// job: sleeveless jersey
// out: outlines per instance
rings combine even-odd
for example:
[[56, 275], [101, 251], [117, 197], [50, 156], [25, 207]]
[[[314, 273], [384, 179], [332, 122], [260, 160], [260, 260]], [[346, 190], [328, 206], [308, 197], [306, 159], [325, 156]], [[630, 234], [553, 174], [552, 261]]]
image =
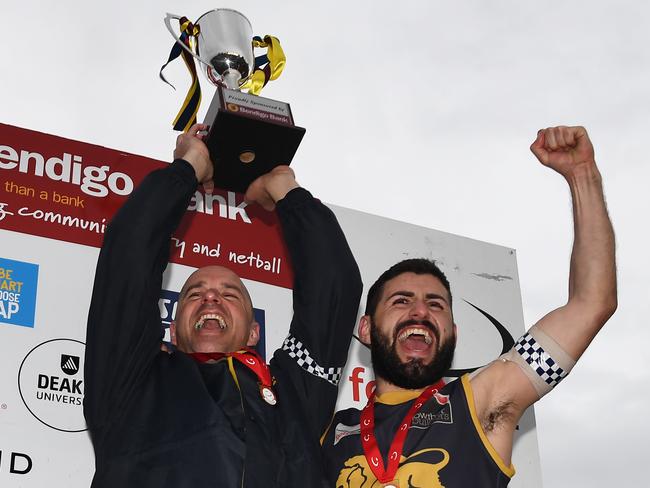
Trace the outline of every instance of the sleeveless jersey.
[[[469, 377], [465, 374], [461, 379], [449, 383], [431, 398], [414, 417], [408, 433], [395, 479], [399, 482], [399, 488], [416, 487], [420, 488], [459, 487], [505, 488], [514, 474], [514, 468], [504, 464], [486, 437], [476, 415]], [[322, 442], [328, 486], [340, 488], [377, 488], [383, 486], [376, 479], [366, 460], [360, 438], [360, 411], [353, 408], [337, 412]], [[414, 400], [413, 394], [397, 392], [375, 399], [375, 436], [386, 467], [389, 447], [396, 431]]]

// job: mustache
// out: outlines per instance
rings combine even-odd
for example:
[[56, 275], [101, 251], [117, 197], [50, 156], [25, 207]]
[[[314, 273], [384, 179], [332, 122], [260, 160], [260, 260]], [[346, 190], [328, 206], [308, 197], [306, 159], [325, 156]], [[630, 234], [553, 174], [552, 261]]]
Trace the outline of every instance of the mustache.
[[399, 335], [403, 329], [415, 325], [427, 328], [434, 336], [438, 345], [440, 341], [439, 333], [438, 329], [428, 320], [423, 320], [409, 319], [404, 321], [397, 324], [395, 328], [394, 336], [395, 340]]
[[222, 315], [224, 311], [224, 307], [210, 303], [203, 303], [197, 310], [197, 314], [201, 314], [207, 311], [219, 311]]

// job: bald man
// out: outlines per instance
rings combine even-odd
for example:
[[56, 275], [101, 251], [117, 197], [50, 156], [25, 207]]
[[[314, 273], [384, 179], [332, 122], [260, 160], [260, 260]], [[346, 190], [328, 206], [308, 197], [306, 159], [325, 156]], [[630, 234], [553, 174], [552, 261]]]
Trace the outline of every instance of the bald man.
[[277, 212], [294, 269], [293, 303], [294, 313], [287, 339], [268, 365], [252, 349], [260, 339], [258, 324], [254, 320], [251, 298], [240, 278], [229, 269], [213, 265], [194, 271], [182, 288], [171, 336], [175, 352], [160, 351], [162, 332], [158, 303], [164, 270], [168, 261], [171, 235], [183, 216], [198, 183], [211, 192], [213, 167], [201, 135], [203, 125], [196, 125], [178, 138], [173, 163], [148, 175], [114, 217], [107, 230], [99, 258], [88, 322], [85, 374], [86, 385], [84, 411], [95, 450], [96, 468], [93, 488], [276, 487], [318, 486], [323, 478], [318, 439], [326, 429], [335, 407], [338, 378], [346, 359], [362, 287], [359, 272], [343, 234], [332, 212], [298, 185], [290, 167], [282, 166], [252, 182], [245, 199]]

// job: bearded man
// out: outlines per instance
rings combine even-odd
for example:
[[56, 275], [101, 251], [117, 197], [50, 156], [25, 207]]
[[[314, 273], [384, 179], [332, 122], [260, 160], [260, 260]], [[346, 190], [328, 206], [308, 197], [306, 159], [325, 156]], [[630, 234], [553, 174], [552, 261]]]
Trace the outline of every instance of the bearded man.
[[389, 487], [506, 487], [514, 473], [511, 459], [514, 431], [524, 411], [548, 392], [567, 375], [596, 334], [614, 312], [617, 305], [614, 234], [606, 209], [600, 174], [595, 163], [593, 147], [584, 128], [559, 126], [539, 131], [531, 149], [540, 162], [562, 175], [568, 183], [572, 195], [575, 234], [570, 267], [568, 302], [540, 319], [507, 353], [485, 367], [446, 385], [440, 381], [452, 363], [457, 327], [453, 318], [451, 289], [446, 277], [433, 262], [422, 259], [403, 260], [385, 272], [368, 292], [367, 307], [359, 325], [359, 336], [370, 348], [377, 387], [364, 410], [349, 409], [337, 413], [322, 443], [329, 485], [344, 488]]

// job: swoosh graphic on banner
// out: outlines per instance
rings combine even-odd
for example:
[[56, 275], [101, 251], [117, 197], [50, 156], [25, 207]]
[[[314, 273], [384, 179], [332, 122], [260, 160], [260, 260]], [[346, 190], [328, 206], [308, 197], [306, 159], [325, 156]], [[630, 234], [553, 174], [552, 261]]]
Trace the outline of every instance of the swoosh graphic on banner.
[[[502, 344], [502, 349], [499, 355], [503, 354], [513, 347], [514, 343], [514, 339], [507, 329], [495, 318], [488, 313], [467, 300], [462, 300], [474, 308], [489, 320], [491, 324], [495, 327], [501, 338]], [[484, 366], [483, 365], [475, 367], [462, 369], [455, 369], [449, 370], [445, 376], [450, 377], [459, 377], [466, 373], [472, 372]]]

